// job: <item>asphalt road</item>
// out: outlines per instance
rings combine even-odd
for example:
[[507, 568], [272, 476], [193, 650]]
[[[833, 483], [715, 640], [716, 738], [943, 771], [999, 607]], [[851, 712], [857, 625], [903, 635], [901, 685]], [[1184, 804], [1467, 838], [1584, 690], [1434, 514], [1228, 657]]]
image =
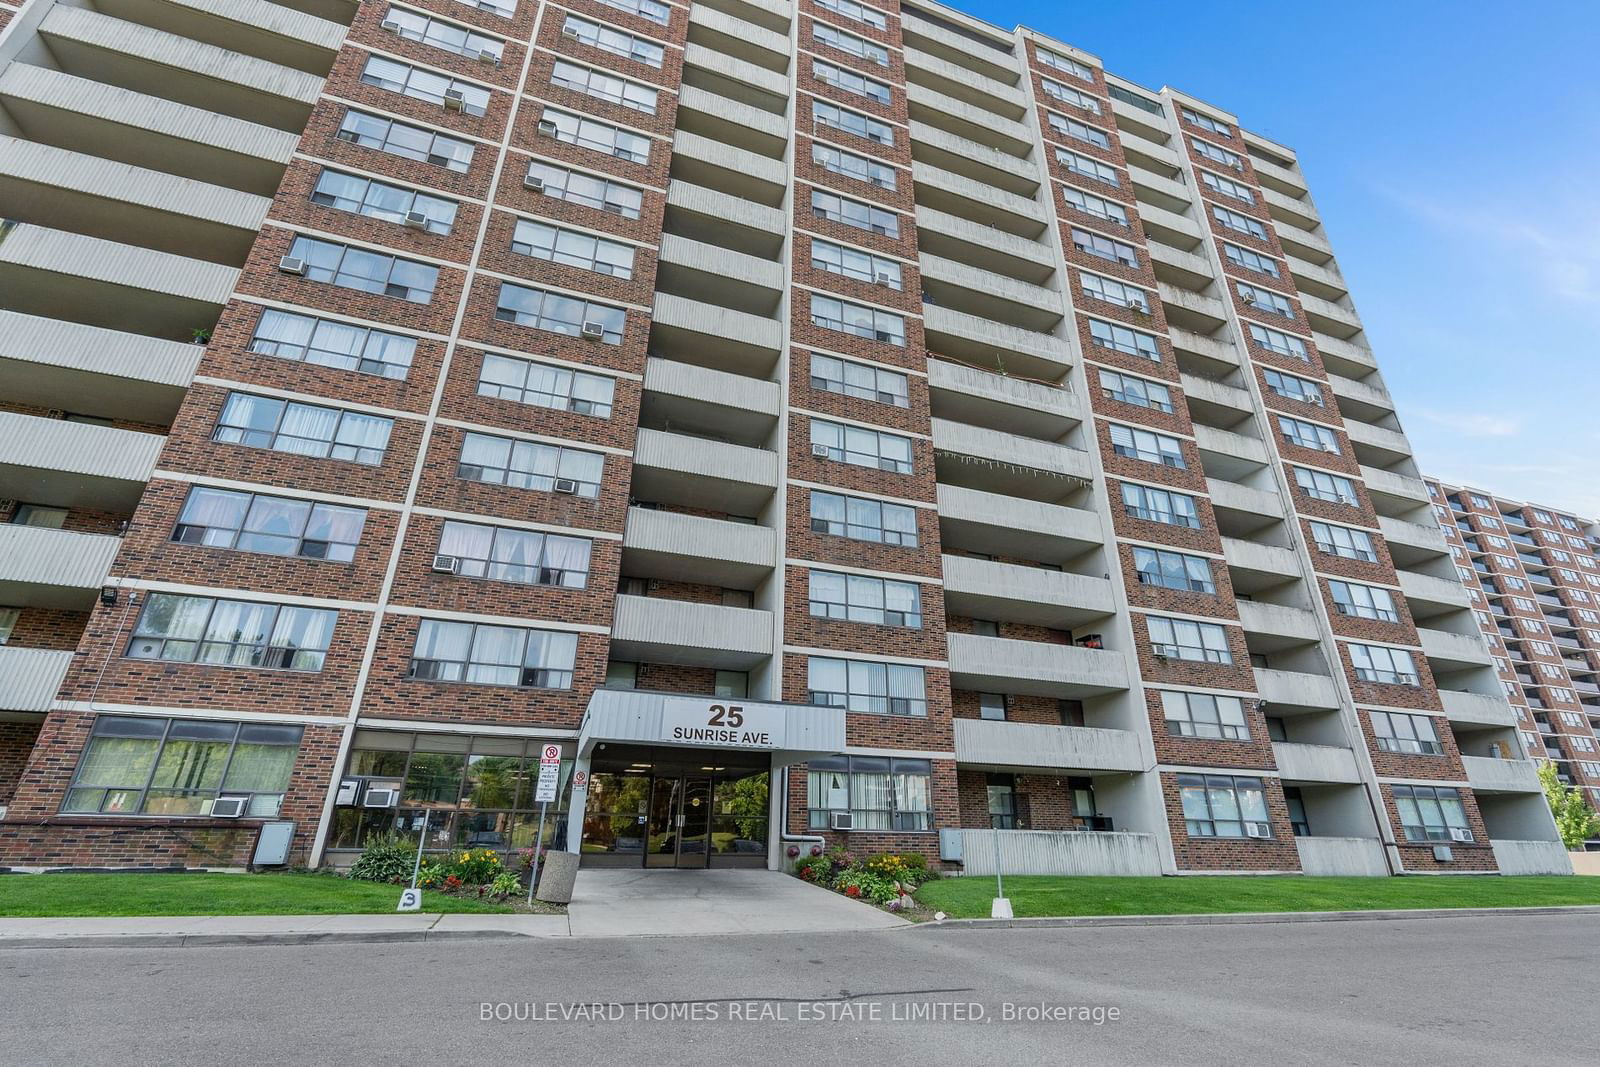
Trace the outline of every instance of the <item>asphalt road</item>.
[[[21, 1064], [471, 1063], [556, 1065], [810, 1063], [1381, 1064], [1595, 1064], [1592, 1009], [1600, 997], [1600, 916], [1554, 916], [1258, 925], [1025, 930], [923, 929], [849, 934], [157, 949], [0, 950], [0, 1061]], [[1005, 1021], [1006, 1004], [1048, 1008], [1055, 1019]], [[559, 1018], [575, 1002], [598, 1003], [587, 1018]]]

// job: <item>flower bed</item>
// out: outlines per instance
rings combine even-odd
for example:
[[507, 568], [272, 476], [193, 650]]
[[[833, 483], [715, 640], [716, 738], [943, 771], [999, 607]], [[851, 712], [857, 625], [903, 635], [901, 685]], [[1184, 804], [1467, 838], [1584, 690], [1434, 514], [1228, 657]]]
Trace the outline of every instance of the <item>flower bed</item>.
[[[527, 886], [522, 877], [533, 857], [530, 850], [519, 853], [515, 867], [509, 866], [492, 849], [455, 851], [443, 856], [425, 855], [417, 868], [417, 884], [420, 888], [460, 897], [473, 897], [497, 902], [516, 903], [524, 898]], [[416, 841], [392, 835], [368, 844], [348, 872], [351, 879], [404, 885], [409, 883], [416, 858]]]
[[796, 861], [795, 876], [813, 884], [897, 913], [913, 909], [916, 905], [911, 895], [919, 885], [938, 877], [938, 872], [928, 869], [925, 856], [919, 853], [876, 853], [861, 859], [840, 847], [836, 846], [825, 851], [814, 847], [812, 854]]

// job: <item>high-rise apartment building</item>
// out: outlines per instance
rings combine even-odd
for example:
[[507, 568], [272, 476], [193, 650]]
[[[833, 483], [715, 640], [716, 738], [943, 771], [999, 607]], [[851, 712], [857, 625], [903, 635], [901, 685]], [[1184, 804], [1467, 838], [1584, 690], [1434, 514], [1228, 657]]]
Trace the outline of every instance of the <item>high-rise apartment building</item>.
[[[1020, 864], [1085, 873], [1232, 871], [1366, 873], [1566, 870], [1564, 853], [1294, 154], [1209, 103], [1108, 76], [1097, 57], [1024, 28], [1008, 33], [940, 5], [848, 0], [118, 0], [27, 0], [0, 35], [0, 633], [0, 865], [243, 865], [265, 820], [292, 821], [294, 863], [346, 862], [373, 835], [426, 828], [431, 846], [527, 848], [537, 836], [601, 865], [772, 865], [816, 840], [921, 851], [980, 869], [997, 826]], [[563, 768], [552, 817], [541, 821], [535, 780], [547, 749]]]
[[1600, 524], [1556, 508], [1507, 499], [1482, 490], [1427, 480], [1435, 511], [1520, 728], [1527, 751], [1537, 760], [1552, 761], [1563, 784], [1581, 786], [1592, 808], [1600, 809], [1600, 631]]

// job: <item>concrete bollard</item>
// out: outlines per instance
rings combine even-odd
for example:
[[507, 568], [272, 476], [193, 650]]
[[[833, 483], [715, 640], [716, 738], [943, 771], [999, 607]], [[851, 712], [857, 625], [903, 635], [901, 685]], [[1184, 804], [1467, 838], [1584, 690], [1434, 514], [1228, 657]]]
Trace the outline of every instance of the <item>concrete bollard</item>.
[[535, 895], [538, 900], [551, 903], [570, 903], [578, 867], [579, 855], [573, 852], [561, 851], [550, 851], [544, 856]]

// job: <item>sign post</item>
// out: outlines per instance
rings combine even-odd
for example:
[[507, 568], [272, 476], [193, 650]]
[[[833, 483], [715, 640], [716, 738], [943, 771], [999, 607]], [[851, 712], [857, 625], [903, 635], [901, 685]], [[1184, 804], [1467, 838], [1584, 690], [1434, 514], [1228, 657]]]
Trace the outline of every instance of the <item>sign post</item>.
[[409, 887], [403, 891], [396, 912], [411, 911], [419, 911], [421, 904], [421, 894], [417, 886], [430, 813], [423, 811], [423, 827], [419, 832], [419, 840]]
[[1005, 899], [1001, 867], [1000, 831], [998, 823], [992, 822], [992, 830], [995, 854], [997, 889], [996, 896], [992, 903], [991, 918], [1000, 919], [1013, 919], [1013, 911], [1010, 900]]
[[540, 804], [538, 826], [534, 843], [530, 874], [528, 901], [531, 906], [537, 884], [540, 853], [548, 803], [556, 799], [559, 782], [561, 751], [559, 744], [547, 743], [542, 747], [539, 773], [536, 786], [535, 799]]

